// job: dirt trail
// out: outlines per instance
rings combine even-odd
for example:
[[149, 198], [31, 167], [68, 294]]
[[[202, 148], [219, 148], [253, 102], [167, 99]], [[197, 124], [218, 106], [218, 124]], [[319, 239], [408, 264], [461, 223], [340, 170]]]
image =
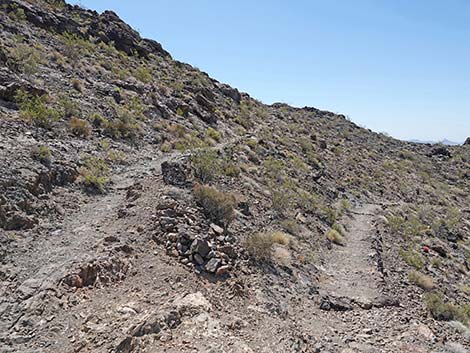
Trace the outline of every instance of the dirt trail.
[[345, 225], [345, 246], [335, 246], [334, 250], [327, 256], [325, 270], [326, 276], [321, 286], [325, 294], [337, 298], [345, 298], [350, 301], [364, 305], [370, 305], [380, 297], [379, 286], [381, 275], [377, 268], [376, 258], [377, 254], [373, 248], [374, 228], [373, 221], [377, 214], [378, 210], [378, 206], [370, 204], [366, 204], [357, 209], [352, 212], [352, 216]]

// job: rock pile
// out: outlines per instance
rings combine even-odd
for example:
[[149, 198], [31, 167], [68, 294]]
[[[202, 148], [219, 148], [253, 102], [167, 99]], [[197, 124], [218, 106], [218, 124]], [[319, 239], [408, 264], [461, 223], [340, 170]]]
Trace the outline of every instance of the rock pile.
[[157, 207], [157, 212], [155, 216], [157, 222], [154, 237], [157, 242], [164, 244], [168, 254], [179, 258], [180, 262], [190, 267], [194, 267], [196, 271], [201, 272], [202, 271], [220, 276], [227, 275], [238, 257], [240, 250], [234, 242], [235, 240], [232, 236], [225, 234], [223, 229], [215, 224], [205, 225], [198, 224], [196, 220], [201, 219], [201, 215], [197, 209], [182, 207], [179, 203], [167, 198]]

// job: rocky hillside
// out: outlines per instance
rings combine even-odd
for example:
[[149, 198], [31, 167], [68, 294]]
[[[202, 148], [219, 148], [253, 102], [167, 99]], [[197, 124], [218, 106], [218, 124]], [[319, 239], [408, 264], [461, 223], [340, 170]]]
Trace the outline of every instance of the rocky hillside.
[[187, 64], [176, 61], [155, 41], [143, 38], [112, 12], [99, 13], [68, 5], [61, 0], [0, 0], [0, 346], [1, 352], [458, 352], [468, 352], [470, 345], [470, 139], [463, 147], [407, 143], [359, 127], [344, 116], [309, 107], [296, 108], [280, 103], [266, 105]]

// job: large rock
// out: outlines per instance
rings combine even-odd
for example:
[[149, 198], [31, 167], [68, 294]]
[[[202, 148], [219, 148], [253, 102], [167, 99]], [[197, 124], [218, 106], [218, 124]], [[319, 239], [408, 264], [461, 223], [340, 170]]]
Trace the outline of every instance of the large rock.
[[469, 137], [465, 140], [464, 145], [470, 145], [470, 137]]
[[112, 11], [104, 11], [101, 15], [91, 23], [89, 33], [90, 35], [97, 36], [105, 43], [114, 43], [116, 49], [123, 51], [129, 55], [139, 54], [139, 56], [146, 57], [151, 53], [158, 54], [165, 56], [170, 56], [169, 53], [164, 50], [160, 44], [155, 41], [141, 38], [138, 32], [133, 29], [118, 17], [118, 15]]

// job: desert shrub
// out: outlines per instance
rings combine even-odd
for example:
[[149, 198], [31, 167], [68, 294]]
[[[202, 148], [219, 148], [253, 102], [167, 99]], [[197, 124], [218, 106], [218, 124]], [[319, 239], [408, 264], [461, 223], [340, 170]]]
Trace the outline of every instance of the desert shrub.
[[413, 271], [409, 273], [408, 278], [410, 282], [425, 290], [432, 290], [435, 286], [434, 282], [431, 277], [428, 276], [416, 271]]
[[337, 219], [337, 214], [335, 209], [331, 207], [326, 206], [322, 206], [320, 207], [321, 215], [322, 219], [329, 225], [332, 226], [334, 225]]
[[51, 160], [51, 152], [48, 146], [40, 145], [42, 146], [36, 146], [32, 148], [31, 153], [31, 157], [37, 160], [42, 163], [46, 164], [50, 164]]
[[83, 179], [83, 184], [87, 187], [93, 190], [101, 193], [104, 192], [109, 181], [108, 175], [109, 171], [109, 167], [105, 160], [94, 156], [89, 156], [83, 159], [83, 165], [80, 169], [80, 173]]
[[91, 50], [93, 49], [93, 45], [88, 41], [82, 38], [75, 34], [71, 34], [66, 32], [62, 36], [62, 40], [64, 45], [64, 49], [63, 51], [64, 55], [68, 58], [73, 65], [76, 63], [81, 56], [88, 55]]
[[44, 63], [44, 59], [39, 50], [26, 44], [21, 43], [17, 46], [11, 52], [12, 56], [9, 61], [9, 66], [13, 66], [16, 70], [25, 74], [30, 75], [35, 74], [38, 70], [38, 65]]
[[46, 128], [50, 128], [53, 122], [60, 120], [60, 113], [56, 110], [52, 108], [46, 106], [47, 100], [45, 96], [39, 96], [31, 95], [23, 91], [19, 91], [15, 98], [20, 110], [20, 115], [22, 118], [32, 122], [38, 126]]
[[301, 230], [299, 225], [295, 220], [291, 219], [286, 219], [282, 221], [281, 221], [280, 225], [285, 231], [293, 235], [297, 235], [299, 234]]
[[433, 317], [437, 320], [449, 321], [457, 318], [458, 314], [458, 308], [454, 304], [444, 301], [443, 295], [440, 293], [430, 293], [425, 296], [425, 303], [429, 311]]
[[221, 138], [221, 133], [214, 129], [215, 128], [209, 127], [206, 131], [206, 136], [218, 142], [220, 142]]
[[83, 93], [83, 84], [77, 79], [73, 79], [72, 82], [72, 87], [77, 91], [81, 93], [82, 91]]
[[412, 250], [405, 250], [401, 249], [399, 252], [400, 255], [407, 264], [419, 270], [420, 269], [424, 266], [423, 260], [421, 256], [419, 254]]
[[390, 229], [393, 233], [397, 233], [402, 231], [403, 227], [404, 227], [405, 221], [402, 217], [398, 216], [390, 215], [388, 217], [387, 215], [388, 224], [390, 228]]
[[342, 235], [336, 230], [334, 229], [330, 229], [325, 235], [327, 239], [331, 241], [333, 243], [339, 245], [344, 245], [344, 239]]
[[212, 187], [198, 184], [193, 189], [193, 194], [198, 204], [202, 207], [207, 218], [208, 218], [213, 222], [223, 226], [225, 231], [227, 231], [229, 225], [235, 218], [235, 211], [234, 211], [236, 203], [233, 195], [219, 191]]
[[78, 103], [77, 103], [73, 101], [68, 97], [64, 95], [60, 97], [59, 101], [59, 105], [61, 106], [63, 114], [65, 117], [78, 116], [80, 115], [80, 109]]
[[273, 237], [267, 233], [255, 233], [248, 236], [245, 240], [244, 244], [246, 250], [250, 256], [256, 260], [261, 261], [266, 261], [271, 258], [272, 250], [272, 246], [274, 243]]
[[167, 141], [163, 142], [160, 146], [160, 150], [165, 153], [167, 153], [171, 151], [172, 149], [171, 143], [170, 143]]
[[69, 122], [69, 127], [72, 133], [77, 136], [82, 137], [89, 137], [92, 131], [90, 124], [85, 120], [74, 117], [73, 116]]
[[334, 223], [331, 228], [332, 229], [336, 231], [341, 235], [343, 236], [345, 233], [344, 227], [338, 223]]
[[144, 83], [148, 83], [152, 81], [152, 74], [150, 70], [147, 67], [143, 66], [139, 66], [134, 72], [133, 74], [135, 78]]
[[238, 177], [241, 173], [241, 169], [235, 163], [231, 162], [225, 162], [223, 166], [223, 172], [226, 176], [233, 177]]
[[219, 175], [221, 171], [221, 161], [216, 150], [210, 149], [198, 149], [191, 155], [190, 160], [196, 176], [201, 182], [206, 183], [211, 181]]

